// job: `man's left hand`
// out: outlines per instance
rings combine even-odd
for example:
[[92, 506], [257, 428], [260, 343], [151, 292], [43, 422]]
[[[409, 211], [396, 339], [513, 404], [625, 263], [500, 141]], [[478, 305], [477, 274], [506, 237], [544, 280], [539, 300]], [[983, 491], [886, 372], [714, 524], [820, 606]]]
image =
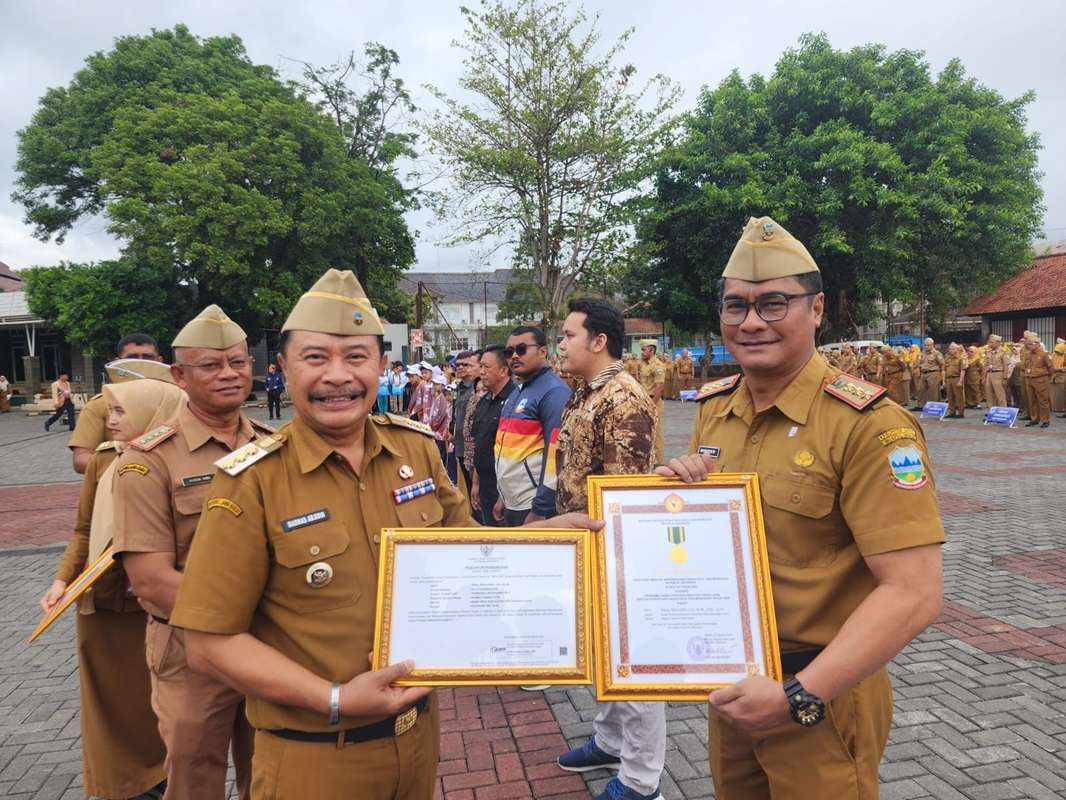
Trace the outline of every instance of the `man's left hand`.
[[734, 685], [711, 693], [708, 700], [712, 707], [740, 730], [757, 731], [772, 728], [791, 721], [789, 705], [781, 683], [763, 676], [752, 676]]
[[524, 527], [579, 529], [587, 529], [593, 531], [600, 531], [604, 526], [605, 522], [590, 518], [586, 513], [569, 512], [538, 521], [530, 521], [528, 516]]

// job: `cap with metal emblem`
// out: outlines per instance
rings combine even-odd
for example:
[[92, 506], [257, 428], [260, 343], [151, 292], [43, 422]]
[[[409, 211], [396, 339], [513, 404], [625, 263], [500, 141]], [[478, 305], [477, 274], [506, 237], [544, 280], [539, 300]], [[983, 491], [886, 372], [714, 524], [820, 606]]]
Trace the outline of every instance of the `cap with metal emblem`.
[[384, 335], [384, 329], [376, 311], [368, 299], [363, 288], [352, 271], [331, 268], [306, 292], [299, 299], [283, 325], [281, 331], [300, 330], [346, 336], [353, 335]]
[[753, 282], [758, 282], [820, 271], [806, 247], [770, 217], [753, 218], [748, 222], [738, 241], [722, 274], [722, 278], [733, 278]]
[[246, 333], [238, 324], [228, 317], [219, 306], [212, 304], [205, 308], [182, 328], [172, 342], [173, 347], [207, 348], [221, 350], [227, 349], [247, 339]]

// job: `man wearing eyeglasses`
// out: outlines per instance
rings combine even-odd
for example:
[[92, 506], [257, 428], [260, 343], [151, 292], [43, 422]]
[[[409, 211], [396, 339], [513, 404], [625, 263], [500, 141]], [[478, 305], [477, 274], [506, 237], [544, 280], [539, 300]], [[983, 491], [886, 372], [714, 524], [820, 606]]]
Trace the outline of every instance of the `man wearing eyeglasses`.
[[211, 304], [181, 330], [173, 342], [174, 360], [171, 371], [175, 383], [188, 394], [188, 402], [171, 421], [131, 441], [116, 463], [114, 490], [114, 545], [141, 604], [150, 614], [146, 638], [146, 654], [152, 682], [152, 702], [166, 748], [167, 800], [220, 800], [224, 797], [228, 749], [232, 746], [240, 798], [249, 797], [253, 733], [244, 715], [243, 696], [216, 678], [191, 670], [185, 658], [184, 631], [168, 624], [192, 540], [218, 459], [273, 430], [241, 413], [241, 407], [251, 391], [252, 365], [244, 331], [217, 306]]
[[717, 797], [727, 800], [877, 797], [879, 766], [891, 725], [892, 695], [885, 664], [938, 616], [942, 596], [941, 543], [945, 540], [923, 433], [910, 414], [886, 396], [884, 388], [839, 372], [818, 357], [813, 343], [825, 309], [818, 266], [805, 247], [769, 217], [750, 220], [726, 267], [719, 287], [722, 336], [744, 373], [704, 385], [688, 453], [656, 471], [662, 475], [698, 481], [711, 472], [749, 472], [759, 476], [784, 683], [757, 674], [710, 695], [709, 754]]

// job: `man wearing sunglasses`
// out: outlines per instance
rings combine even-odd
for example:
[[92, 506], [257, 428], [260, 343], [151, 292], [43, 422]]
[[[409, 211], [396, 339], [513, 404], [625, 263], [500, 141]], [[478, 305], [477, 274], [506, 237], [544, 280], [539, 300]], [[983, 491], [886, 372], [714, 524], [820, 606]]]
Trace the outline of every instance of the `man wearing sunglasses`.
[[813, 342], [825, 308], [819, 269], [807, 249], [770, 218], [750, 219], [719, 283], [721, 332], [725, 343], [744, 373], [706, 384], [698, 395], [699, 409], [687, 454], [656, 471], [692, 482], [716, 471], [757, 473], [759, 477], [784, 682], [757, 674], [710, 695], [709, 753], [717, 797], [731, 800], [877, 797], [879, 768], [891, 725], [892, 697], [886, 664], [939, 614], [942, 595], [941, 545], [944, 535], [923, 433], [909, 413], [887, 397], [884, 388], [839, 372], [819, 358]]
[[172, 343], [175, 363], [170, 367], [174, 382], [188, 394], [188, 402], [165, 424], [133, 440], [115, 463], [114, 498], [114, 548], [142, 605], [150, 615], [146, 636], [146, 651], [152, 686], [152, 705], [158, 717], [161, 737], [166, 745], [167, 800], [221, 800], [225, 793], [227, 754], [232, 744], [239, 797], [249, 797], [253, 733], [244, 715], [243, 696], [218, 679], [192, 669], [185, 658], [184, 631], [168, 623], [183, 576], [186, 560], [215, 470], [216, 461], [273, 429], [242, 414], [241, 407], [251, 391], [252, 365], [244, 331], [217, 306], [211, 304], [181, 330]]
[[510, 527], [555, 516], [556, 484], [554, 447], [560, 425], [562, 412], [571, 394], [569, 387], [555, 374], [547, 360], [546, 338], [542, 329], [532, 326], [519, 326], [511, 332], [502, 355], [510, 362], [512, 375], [519, 385], [507, 400], [501, 413], [495, 444], [495, 459], [499, 499], [492, 513]]

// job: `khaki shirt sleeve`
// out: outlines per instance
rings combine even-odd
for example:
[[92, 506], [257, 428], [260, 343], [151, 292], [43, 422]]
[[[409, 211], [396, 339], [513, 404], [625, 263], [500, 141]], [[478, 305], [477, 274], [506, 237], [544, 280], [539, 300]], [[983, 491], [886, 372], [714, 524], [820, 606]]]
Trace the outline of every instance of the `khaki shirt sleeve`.
[[89, 462], [82, 482], [74, 531], [57, 568], [56, 579], [69, 583], [85, 569], [88, 555], [92, 515], [98, 481], [100, 476], [102, 459], [94, 457]]
[[130, 448], [118, 457], [113, 485], [114, 517], [113, 536], [115, 553], [132, 552], [175, 552], [176, 547], [169, 487], [169, 474], [162, 459], [153, 452], [140, 451]]
[[655, 369], [654, 374], [654, 383], [657, 385], [665, 383], [666, 377], [666, 372], [664, 367], [660, 366]]
[[235, 477], [217, 471], [194, 537], [170, 622], [177, 627], [218, 634], [232, 635], [249, 631], [254, 614], [266, 587], [271, 565], [260, 485], [253, 470]]
[[[945, 537], [924, 434], [912, 415], [894, 404], [884, 404], [864, 413], [848, 439], [843, 460], [840, 502], [841, 511], [863, 557], [924, 545], [945, 542]], [[893, 472], [892, 458], [898, 462], [906, 460], [913, 465], [909, 474], [899, 477]], [[890, 515], [884, 514], [887, 508], [893, 509]]]
[[106, 425], [107, 411], [106, 401], [102, 395], [91, 399], [84, 407], [78, 417], [75, 429], [68, 441], [68, 448], [80, 447], [93, 450], [103, 442], [110, 439]]

